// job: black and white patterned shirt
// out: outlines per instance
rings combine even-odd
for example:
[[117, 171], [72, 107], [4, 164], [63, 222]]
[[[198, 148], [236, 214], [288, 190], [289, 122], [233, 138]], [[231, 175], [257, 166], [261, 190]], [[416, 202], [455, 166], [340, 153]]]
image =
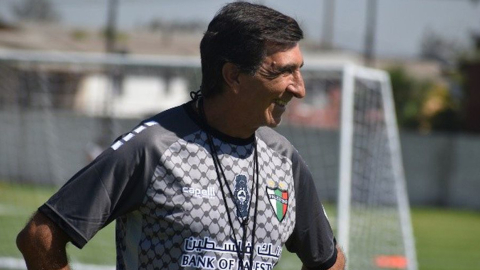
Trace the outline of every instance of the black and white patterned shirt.
[[[262, 127], [251, 138], [241, 139], [230, 137], [202, 124], [189, 102], [148, 119], [116, 141], [94, 161], [75, 175], [39, 209], [63, 229], [70, 237], [74, 245], [81, 248], [102, 228], [116, 219], [117, 269], [238, 269], [239, 260], [237, 250], [241, 243], [243, 231], [240, 221], [248, 215], [252, 216], [258, 202], [254, 242], [250, 243], [254, 224], [250, 217], [247, 230], [244, 265], [248, 269], [272, 269], [279, 260], [284, 245], [290, 252], [295, 252], [307, 267], [330, 268], [336, 261], [335, 240], [330, 226], [316, 193], [311, 175], [302, 158], [286, 139], [271, 129]], [[233, 195], [224, 187], [227, 204], [224, 200], [206, 132], [211, 134], [221, 164]], [[254, 141], [257, 145], [259, 172], [259, 189], [257, 194], [252, 178], [254, 174]], [[232, 216], [233, 229], [229, 223], [227, 215]], [[253, 256], [253, 265], [249, 265], [250, 256]]]

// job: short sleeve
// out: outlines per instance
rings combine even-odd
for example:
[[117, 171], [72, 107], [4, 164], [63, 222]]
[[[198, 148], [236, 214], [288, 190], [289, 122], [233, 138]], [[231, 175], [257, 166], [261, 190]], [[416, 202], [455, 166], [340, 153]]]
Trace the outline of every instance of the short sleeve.
[[151, 145], [150, 140], [152, 130], [139, 133], [132, 132], [118, 140], [91, 163], [76, 174], [55, 194], [43, 205], [38, 209], [51, 219], [69, 235], [74, 245], [81, 248], [102, 228], [118, 217], [132, 210], [141, 204], [145, 192], [153, 173], [159, 157]]
[[286, 243], [287, 249], [291, 252], [296, 253], [302, 262], [306, 267], [318, 269], [327, 269], [334, 265], [337, 257], [336, 242], [329, 222], [315, 188], [311, 173], [303, 160], [298, 153], [295, 152], [292, 158], [296, 197], [296, 223], [294, 231]]

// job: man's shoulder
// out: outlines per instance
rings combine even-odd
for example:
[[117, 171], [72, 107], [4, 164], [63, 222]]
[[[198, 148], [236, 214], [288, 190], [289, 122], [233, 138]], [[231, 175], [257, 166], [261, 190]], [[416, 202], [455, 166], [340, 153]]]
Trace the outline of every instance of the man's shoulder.
[[187, 117], [184, 107], [187, 103], [186, 103], [171, 108], [145, 119], [141, 122], [155, 122], [161, 125], [161, 126], [168, 125], [166, 126], [176, 123], [178, 124], [178, 121], [183, 119], [183, 118]]
[[112, 147], [115, 150], [128, 142], [135, 149], [139, 147], [142, 148], [155, 149], [154, 145], [161, 148], [167, 147], [172, 143], [198, 130], [198, 127], [185, 110], [184, 108], [185, 104], [184, 104], [164, 111], [143, 120], [129, 132], [122, 135], [116, 140]]
[[265, 142], [266, 145], [271, 149], [285, 156], [290, 156], [297, 151], [287, 138], [273, 129], [268, 127], [262, 127], [257, 130], [257, 134], [258, 138]]
[[198, 127], [186, 108], [189, 103], [184, 103], [184, 104], [168, 109], [142, 121], [141, 125], [142, 124], [149, 123], [154, 123], [158, 129], [163, 130], [161, 132], [174, 133], [181, 137], [187, 134], [189, 134], [198, 129]]
[[258, 129], [257, 132], [258, 137], [265, 141], [275, 141], [277, 142], [286, 144], [290, 144], [290, 142], [282, 135], [275, 130], [269, 127], [263, 126]]

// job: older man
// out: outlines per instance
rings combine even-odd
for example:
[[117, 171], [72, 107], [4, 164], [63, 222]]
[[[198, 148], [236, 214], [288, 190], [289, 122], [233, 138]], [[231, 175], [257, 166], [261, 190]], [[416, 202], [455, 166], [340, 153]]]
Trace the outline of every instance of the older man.
[[241, 2], [225, 5], [211, 21], [200, 45], [203, 75], [200, 90], [192, 93], [192, 101], [149, 118], [116, 141], [90, 164], [75, 175], [41, 207], [17, 238], [17, 243], [24, 256], [29, 269], [69, 269], [65, 248], [68, 241], [81, 248], [103, 227], [116, 219], [117, 269], [272, 269], [279, 261], [283, 246], [298, 255], [306, 269], [344, 269], [345, 260], [342, 251], [337, 247], [330, 225], [315, 191], [312, 176], [300, 155], [288, 141], [270, 128], [278, 125], [289, 101], [294, 98], [302, 98], [306, 95], [300, 69], [304, 63], [298, 42], [304, 35], [295, 20], [265, 6]]

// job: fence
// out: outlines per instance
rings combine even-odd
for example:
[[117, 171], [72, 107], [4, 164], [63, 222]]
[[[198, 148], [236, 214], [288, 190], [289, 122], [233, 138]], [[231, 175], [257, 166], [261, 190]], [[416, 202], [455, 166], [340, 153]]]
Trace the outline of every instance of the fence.
[[[186, 58], [162, 58], [158, 59], [76, 54], [60, 55], [29, 53], [3, 53], [0, 58], [0, 123], [2, 127], [0, 134], [0, 181], [33, 182], [60, 185], [90, 160], [102, 145], [107, 145], [117, 136], [132, 129], [141, 118], [188, 100], [188, 91], [198, 89], [200, 73], [198, 60]], [[415, 205], [437, 205], [480, 209], [480, 181], [476, 163], [480, 158], [480, 137], [464, 135], [434, 134], [427, 136], [404, 132], [401, 137], [406, 178], [411, 202]], [[316, 185], [323, 200], [336, 201], [337, 192], [339, 148], [338, 134], [339, 108], [338, 92], [340, 75], [334, 70], [318, 72], [308, 67], [304, 73], [309, 97], [304, 103], [295, 105], [296, 113], [287, 115], [287, 125], [280, 126], [278, 130], [292, 141], [305, 157], [316, 179], [323, 179]], [[288, 125], [288, 120], [304, 122], [302, 127]], [[316, 166], [320, 157], [322, 166]]]

